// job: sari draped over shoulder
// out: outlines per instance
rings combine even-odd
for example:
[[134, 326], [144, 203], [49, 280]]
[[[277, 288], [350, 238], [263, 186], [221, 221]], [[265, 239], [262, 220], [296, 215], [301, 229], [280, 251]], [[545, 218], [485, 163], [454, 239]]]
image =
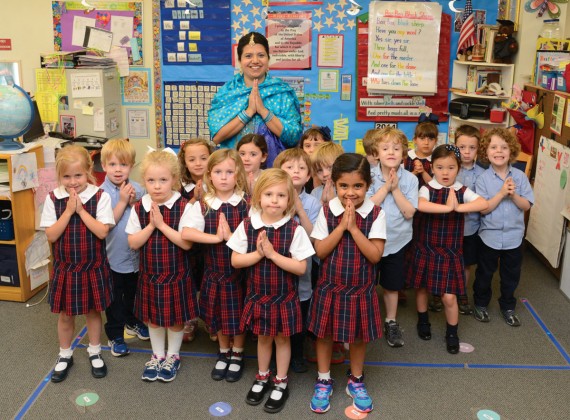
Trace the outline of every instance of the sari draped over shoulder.
[[[234, 148], [241, 137], [250, 133], [263, 135], [267, 141], [269, 154], [267, 164], [271, 165], [276, 155], [283, 150], [296, 145], [302, 133], [302, 129], [299, 103], [293, 89], [280, 79], [267, 75], [265, 79], [259, 86], [260, 95], [266, 108], [275, 114], [282, 123], [283, 127], [282, 135], [278, 137], [269, 130], [260, 115], [256, 114], [248, 124], [236, 135], [220, 143], [222, 148]], [[208, 116], [208, 122], [210, 133], [212, 137], [239, 113], [247, 108], [251, 87], [246, 87], [243, 75], [237, 74], [218, 91], [213, 100]]]

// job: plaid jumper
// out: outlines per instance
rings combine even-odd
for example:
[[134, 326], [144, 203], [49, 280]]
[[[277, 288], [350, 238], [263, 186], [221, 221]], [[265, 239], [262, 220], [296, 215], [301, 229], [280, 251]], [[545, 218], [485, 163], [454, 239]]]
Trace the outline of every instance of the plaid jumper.
[[[85, 314], [94, 309], [100, 312], [105, 310], [110, 305], [112, 298], [112, 291], [110, 269], [106, 254], [105, 241], [100, 239], [89, 230], [78, 214], [74, 213], [61, 236], [54, 242], [53, 251], [53, 276], [49, 290], [49, 301], [53, 313], [65, 312], [69, 316]], [[83, 206], [84, 210], [88, 212], [92, 217], [96, 218], [98, 202], [103, 192], [100, 188]], [[53, 202], [57, 219], [61, 217], [66, 208], [69, 197], [57, 199], [54, 193], [50, 191], [50, 197]]]
[[[240, 328], [240, 320], [243, 310], [244, 301], [243, 270], [232, 268], [231, 263], [231, 257], [232, 251], [223, 240], [220, 244], [205, 245], [205, 267], [204, 280], [199, 300], [201, 317], [213, 333], [221, 330], [223, 335], [237, 335], [243, 332]], [[229, 203], [223, 203], [218, 210], [208, 209], [203, 201], [201, 207], [205, 222], [204, 232], [210, 234], [216, 234], [221, 212], [225, 215], [231, 231], [235, 231], [238, 226], [248, 215], [248, 202], [244, 199], [236, 207]]]
[[[465, 294], [463, 251], [464, 217], [463, 213], [452, 212], [443, 214], [427, 213], [422, 213], [423, 227], [418, 233], [418, 240], [411, 249], [411, 256], [408, 267], [408, 284], [410, 288], [427, 288], [429, 292], [435, 295], [441, 295], [445, 293], [460, 295]], [[445, 205], [449, 192], [449, 188], [436, 189], [429, 185], [425, 185], [429, 192], [429, 202]], [[455, 192], [459, 203], [464, 204], [464, 194], [467, 188], [464, 186]]]
[[[196, 291], [191, 277], [189, 260], [187, 252], [173, 243], [159, 230], [155, 229], [145, 244], [141, 248], [139, 280], [135, 302], [135, 315], [145, 323], [150, 322], [159, 326], [168, 327], [181, 324], [198, 316], [198, 306], [196, 300]], [[171, 209], [165, 206], [159, 206], [165, 223], [177, 232], [180, 219], [188, 202], [181, 196], [173, 205]], [[145, 211], [141, 200], [135, 204], [133, 209], [137, 214], [143, 230], [150, 222], [150, 212]]]
[[[367, 260], [358, 247], [349, 232], [345, 231], [340, 241], [332, 252], [321, 263], [319, 277], [309, 311], [308, 330], [320, 338], [331, 336], [334, 341], [353, 343], [358, 339], [366, 342], [370, 342], [382, 336], [382, 326], [379, 303], [375, 285], [377, 266]], [[356, 211], [356, 224], [367, 238], [374, 221], [379, 215], [381, 210], [380, 206], [375, 206], [365, 219]], [[335, 216], [328, 205], [322, 207], [330, 233], [341, 223], [343, 215]]]
[[[404, 160], [404, 169], [408, 170], [409, 172], [413, 173], [414, 169], [414, 160], [418, 160], [421, 162], [425, 172], [426, 172], [431, 176], [433, 176], [431, 165], [431, 161], [426, 158], [422, 159], [417, 157], [413, 160], [410, 156], [406, 156]], [[416, 175], [419, 183], [419, 189], [426, 184], [421, 174]]]
[[[247, 269], [247, 294], [245, 300], [245, 304], [240, 326], [242, 330], [249, 329], [255, 334], [266, 336], [277, 336], [279, 332], [284, 336], [290, 336], [302, 331], [302, 320], [300, 304], [297, 292], [298, 276], [284, 270], [280, 268], [267, 258], [263, 259], [253, 266]], [[256, 243], [259, 233], [264, 230], [275, 251], [287, 257], [292, 257], [289, 251], [295, 231], [299, 224], [291, 219], [277, 229], [265, 226], [257, 230], [253, 228], [249, 217], [243, 221], [248, 241], [247, 253], [256, 251], [257, 247]]]

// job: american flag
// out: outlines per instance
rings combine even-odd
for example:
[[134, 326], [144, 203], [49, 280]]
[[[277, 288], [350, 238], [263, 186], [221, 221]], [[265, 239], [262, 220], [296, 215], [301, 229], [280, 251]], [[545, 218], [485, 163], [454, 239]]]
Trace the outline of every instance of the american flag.
[[462, 14], [462, 20], [463, 20], [460, 32], [457, 53], [468, 48], [475, 45], [476, 41], [475, 27], [474, 16], [471, 0], [467, 0], [466, 3], [465, 8]]

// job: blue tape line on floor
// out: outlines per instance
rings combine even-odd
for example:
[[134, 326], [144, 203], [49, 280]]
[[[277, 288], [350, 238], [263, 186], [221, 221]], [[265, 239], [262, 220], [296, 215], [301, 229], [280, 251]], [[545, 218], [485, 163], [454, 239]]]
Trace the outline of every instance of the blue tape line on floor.
[[[20, 410], [13, 419], [18, 420], [22, 419], [29, 409], [39, 396], [43, 390], [50, 381], [51, 375], [53, 371], [53, 368], [43, 379], [42, 381], [30, 396], [24, 404]], [[87, 327], [85, 326], [76, 337], [72, 343], [71, 348], [73, 350], [79, 346], [79, 343], [86, 333]]]
[[538, 315], [530, 303], [527, 299], [521, 299], [522, 302], [542, 329], [550, 340], [568, 363], [570, 364], [570, 357], [562, 346], [547, 327]]

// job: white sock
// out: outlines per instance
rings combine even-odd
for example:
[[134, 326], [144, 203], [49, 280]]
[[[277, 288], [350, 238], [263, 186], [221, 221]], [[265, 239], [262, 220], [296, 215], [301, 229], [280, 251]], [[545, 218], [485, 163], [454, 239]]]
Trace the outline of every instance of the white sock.
[[331, 379], [330, 370], [326, 373], [318, 372], [318, 379], [321, 380], [327, 381]]
[[[270, 398], [274, 400], [279, 400], [283, 397], [283, 392], [280, 392], [274, 389], [271, 393]], [[287, 386], [287, 382], [286, 381], [284, 382], [280, 382], [276, 384], [277, 386], [278, 387], [284, 390]], [[285, 378], [280, 378], [277, 376], [274, 378], [279, 381], [279, 380], [282, 381], [287, 379], [287, 375]]]
[[[242, 354], [244, 352], [244, 348], [240, 348], [234, 347], [232, 348], [232, 352], [238, 353]], [[242, 356], [236, 356], [232, 354], [231, 358], [235, 360], [242, 360]]]
[[[73, 354], [73, 350], [70, 348], [66, 349], [60, 348], [59, 355], [60, 357], [69, 359]], [[68, 363], [64, 362], [58, 362], [55, 367], [54, 371], [62, 371], [66, 369], [68, 365]]]
[[184, 336], [183, 330], [178, 331], [174, 331], [170, 329], [167, 330], [168, 340], [168, 349], [167, 356], [173, 355], [179, 357], [179, 354], [183, 339], [183, 334]]
[[392, 322], [396, 322], [396, 319], [390, 319], [386, 318], [385, 321], [387, 323]]
[[157, 358], [161, 359], [165, 359], [165, 352], [166, 330], [164, 327], [159, 327], [155, 328], [149, 328], [149, 333], [151, 344], [152, 349], [154, 354]]
[[[101, 353], [101, 344], [93, 345], [90, 343], [87, 349], [89, 356], [98, 355]], [[100, 368], [104, 366], [104, 363], [102, 359], [95, 359], [91, 361], [92, 366], [96, 368]]]
[[[266, 376], [266, 379], [262, 380], [260, 380], [260, 382], [267, 383], [267, 382], [269, 379], [269, 375], [270, 371], [269, 370], [265, 372], [258, 371], [258, 375], [264, 377], [262, 376]], [[252, 388], [251, 390], [256, 393], [261, 392], [261, 390], [264, 388], [260, 385], [255, 384]]]

